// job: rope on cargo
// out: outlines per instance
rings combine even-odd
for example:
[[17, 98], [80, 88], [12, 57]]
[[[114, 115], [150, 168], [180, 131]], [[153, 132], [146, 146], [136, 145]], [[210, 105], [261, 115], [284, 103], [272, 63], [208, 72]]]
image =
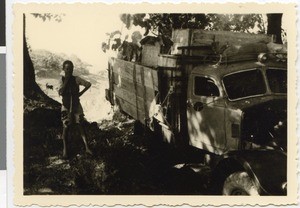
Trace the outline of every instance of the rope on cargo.
[[161, 104], [161, 106], [165, 106], [164, 105], [167, 100], [169, 105], [169, 98], [172, 93], [173, 95], [174, 90], [174, 86], [173, 88], [172, 84], [164, 100]]
[[[167, 119], [167, 110], [169, 106], [170, 102], [170, 96], [174, 93], [174, 89], [173, 85], [171, 85], [169, 90], [164, 100], [161, 104], [161, 107], [164, 108], [165, 106], [166, 112], [165, 114], [162, 112], [164, 122], [168, 127], [171, 130], [172, 129], [170, 124], [167, 120], [166, 117]], [[166, 106], [165, 104], [166, 102]]]
[[[170, 124], [167, 120], [162, 109], [166, 106], [169, 106], [169, 98], [173, 92], [173, 87], [171, 87], [168, 92], [165, 98], [162, 103], [158, 104], [155, 104], [157, 108], [154, 107], [153, 111], [155, 112], [153, 114], [150, 118], [150, 114], [148, 119], [149, 121], [149, 125], [151, 128], [151, 124], [152, 122], [154, 117], [162, 126], [162, 124], [167, 126], [171, 131], [172, 133], [172, 129]], [[155, 103], [160, 103], [158, 102], [159, 96], [159, 92], [158, 92], [155, 97]], [[167, 104], [167, 105], [164, 104], [168, 103]]]

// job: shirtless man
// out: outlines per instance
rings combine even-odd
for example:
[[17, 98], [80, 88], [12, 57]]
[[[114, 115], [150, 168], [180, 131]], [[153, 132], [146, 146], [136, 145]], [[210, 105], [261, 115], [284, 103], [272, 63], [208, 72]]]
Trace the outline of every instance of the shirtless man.
[[[85, 93], [91, 86], [91, 83], [77, 76], [73, 76], [73, 72], [74, 66], [72, 62], [67, 59], [63, 64], [63, 70], [66, 76], [62, 76], [60, 86], [58, 91], [60, 96], [62, 96], [62, 100], [61, 117], [63, 124], [63, 132], [62, 136], [63, 140], [63, 157], [66, 158], [68, 157], [68, 143], [67, 139], [70, 132], [70, 126], [74, 124], [78, 127], [85, 146], [86, 152], [91, 155], [92, 153], [87, 144], [86, 135], [81, 124], [84, 118], [83, 110], [80, 101], [79, 97]], [[81, 92], [79, 87], [81, 85], [85, 87]]]

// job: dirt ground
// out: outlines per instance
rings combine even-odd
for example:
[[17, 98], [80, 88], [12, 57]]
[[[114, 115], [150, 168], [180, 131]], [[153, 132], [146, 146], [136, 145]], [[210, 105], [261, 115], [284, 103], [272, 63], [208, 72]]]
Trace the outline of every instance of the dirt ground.
[[60, 110], [52, 108], [36, 102], [25, 100], [24, 113], [24, 195], [49, 194], [57, 195], [64, 194], [83, 194], [87, 195], [116, 194], [127, 195], [160, 194], [198, 194], [202, 195], [209, 194], [208, 188], [209, 180], [209, 169], [205, 166], [198, 168], [197, 174], [189, 168], [180, 168], [182, 163], [188, 162], [190, 155], [186, 152], [176, 150], [168, 145], [158, 141], [153, 134], [147, 133], [139, 135], [134, 134], [134, 121], [116, 112], [112, 120], [104, 120], [100, 123], [85, 123], [85, 127], [88, 138], [88, 142], [93, 152], [93, 155], [86, 155], [84, 151], [84, 146], [76, 130], [71, 139], [72, 148], [71, 157], [67, 160], [62, 159], [62, 138], [61, 140], [62, 126], [60, 120]]

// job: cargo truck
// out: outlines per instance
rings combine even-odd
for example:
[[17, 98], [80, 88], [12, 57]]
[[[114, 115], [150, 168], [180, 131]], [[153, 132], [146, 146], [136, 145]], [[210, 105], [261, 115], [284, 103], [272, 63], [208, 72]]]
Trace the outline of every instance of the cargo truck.
[[141, 62], [138, 63], [110, 57], [108, 67], [109, 87], [106, 91], [106, 98], [113, 105], [152, 131], [162, 136], [165, 142], [179, 146], [189, 145], [202, 151], [206, 155], [204, 163], [210, 166], [212, 170], [211, 176], [212, 184], [217, 194], [230, 195], [287, 195], [287, 183], [287, 58], [286, 47], [272, 42], [272, 36], [247, 34], [217, 31], [187, 30], [173, 30], [172, 40], [173, 44], [166, 54], [160, 53], [165, 45], [158, 39], [143, 45]]

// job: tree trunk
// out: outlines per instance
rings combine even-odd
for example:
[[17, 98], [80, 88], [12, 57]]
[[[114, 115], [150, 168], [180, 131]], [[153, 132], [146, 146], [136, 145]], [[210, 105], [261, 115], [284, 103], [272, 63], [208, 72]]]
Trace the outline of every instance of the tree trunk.
[[25, 31], [26, 23], [26, 18], [24, 13], [23, 15], [23, 67], [24, 75], [23, 73], [24, 81], [24, 96], [28, 98], [31, 98], [35, 95], [33, 95], [34, 90], [32, 89], [36, 88], [33, 86], [36, 84], [35, 79], [35, 75], [32, 61], [31, 60], [28, 50], [26, 38], [26, 29]]
[[24, 79], [23, 87], [23, 91], [25, 98], [36, 100], [40, 100], [42, 101], [49, 102], [55, 105], [61, 105], [56, 101], [55, 101], [46, 95], [41, 89], [38, 85], [35, 80], [35, 72], [34, 68], [33, 63], [29, 54], [26, 37], [26, 29], [25, 31], [26, 23], [26, 18], [24, 13], [23, 16], [23, 74], [23, 81]]
[[281, 26], [282, 22], [282, 14], [277, 13], [275, 14], [267, 14], [268, 27], [267, 28], [267, 34], [270, 34], [275, 35], [275, 43], [279, 43], [282, 44], [281, 30], [282, 30]]

